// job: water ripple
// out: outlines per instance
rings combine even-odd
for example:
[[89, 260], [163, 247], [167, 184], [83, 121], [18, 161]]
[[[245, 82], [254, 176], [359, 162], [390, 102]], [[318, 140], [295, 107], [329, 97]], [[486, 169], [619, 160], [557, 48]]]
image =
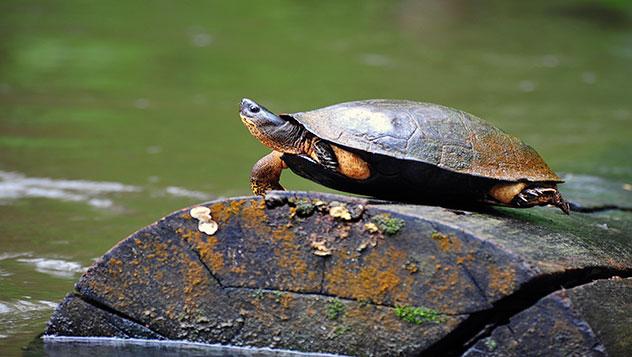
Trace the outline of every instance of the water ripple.
[[84, 202], [92, 206], [100, 208], [108, 208], [113, 205], [111, 200], [100, 196], [111, 193], [130, 192], [137, 192], [143, 190], [139, 187], [115, 182], [104, 182], [81, 180], [74, 180], [28, 177], [20, 173], [0, 171], [0, 201], [10, 201], [23, 198], [46, 198], [78, 202]]
[[82, 273], [85, 269], [82, 265], [76, 262], [62, 260], [60, 259], [32, 258], [22, 258], [16, 260], [19, 262], [26, 263], [34, 266], [36, 271], [57, 277], [73, 277], [77, 273]]

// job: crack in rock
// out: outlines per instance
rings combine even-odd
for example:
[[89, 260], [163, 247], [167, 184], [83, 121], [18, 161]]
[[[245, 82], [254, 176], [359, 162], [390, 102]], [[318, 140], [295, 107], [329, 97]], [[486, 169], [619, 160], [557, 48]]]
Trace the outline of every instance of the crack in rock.
[[421, 356], [461, 356], [471, 347], [484, 338], [489, 337], [495, 328], [507, 324], [512, 317], [534, 306], [538, 301], [552, 293], [564, 289], [569, 289], [590, 283], [599, 280], [617, 277], [627, 278], [632, 276], [632, 269], [624, 269], [620, 270], [607, 267], [588, 267], [579, 269], [569, 270], [563, 272], [537, 277], [523, 284], [518, 290], [494, 303], [492, 308], [473, 313], [450, 333], [423, 352]]

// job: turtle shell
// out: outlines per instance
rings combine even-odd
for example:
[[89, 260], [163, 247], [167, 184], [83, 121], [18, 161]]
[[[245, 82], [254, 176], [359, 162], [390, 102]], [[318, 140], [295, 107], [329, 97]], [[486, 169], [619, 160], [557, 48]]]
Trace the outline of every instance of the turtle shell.
[[562, 182], [560, 178], [553, 172], [535, 150], [517, 138], [507, 134], [479, 118], [462, 111], [434, 104], [400, 100], [375, 99], [343, 103], [311, 111], [290, 114], [311, 133], [322, 139], [347, 148], [435, 165], [441, 168], [459, 173], [507, 181], [543, 181]]

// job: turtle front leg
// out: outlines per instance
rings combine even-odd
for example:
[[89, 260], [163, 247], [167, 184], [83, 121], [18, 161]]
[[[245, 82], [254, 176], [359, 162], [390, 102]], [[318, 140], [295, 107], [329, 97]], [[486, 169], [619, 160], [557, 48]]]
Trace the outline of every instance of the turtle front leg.
[[333, 149], [329, 144], [324, 141], [317, 139], [313, 144], [313, 150], [314, 154], [319, 162], [327, 168], [334, 171], [338, 171], [338, 163], [336, 155]]
[[273, 151], [262, 158], [253, 166], [250, 177], [250, 181], [251, 191], [256, 195], [265, 196], [266, 192], [273, 190], [285, 190], [279, 183], [281, 174], [283, 169], [287, 168], [287, 166], [281, 158], [284, 153]]
[[319, 139], [316, 139], [312, 145], [310, 156], [329, 170], [335, 171], [349, 178], [357, 180], [364, 180], [370, 177], [371, 173], [368, 163], [361, 158], [356, 154]]

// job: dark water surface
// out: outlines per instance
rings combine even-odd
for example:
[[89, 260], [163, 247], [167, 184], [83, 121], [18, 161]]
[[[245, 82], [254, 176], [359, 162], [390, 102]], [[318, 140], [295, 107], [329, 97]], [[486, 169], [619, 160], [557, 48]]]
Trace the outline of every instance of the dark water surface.
[[[55, 304], [69, 291], [83, 269], [121, 238], [176, 209], [215, 197], [247, 194], [249, 168], [268, 151], [249, 135], [236, 114], [242, 96], [252, 97], [276, 112], [293, 112], [361, 98], [402, 98], [434, 102], [462, 109], [484, 118], [535, 147], [556, 171], [597, 176], [632, 184], [632, 8], [624, 1], [327, 1], [154, 1], [5, 1], [0, 2], [0, 356], [17, 355], [42, 329]], [[287, 172], [282, 182], [291, 189], [323, 189]]]

